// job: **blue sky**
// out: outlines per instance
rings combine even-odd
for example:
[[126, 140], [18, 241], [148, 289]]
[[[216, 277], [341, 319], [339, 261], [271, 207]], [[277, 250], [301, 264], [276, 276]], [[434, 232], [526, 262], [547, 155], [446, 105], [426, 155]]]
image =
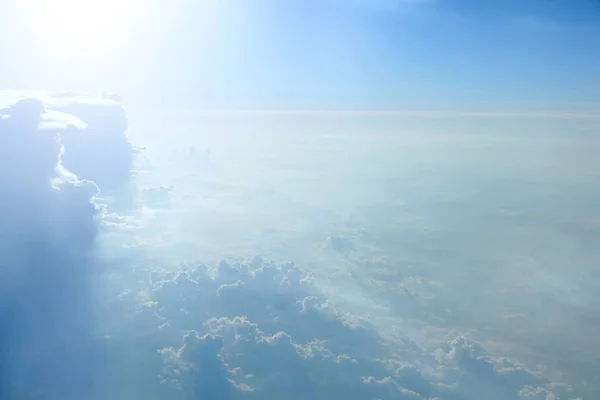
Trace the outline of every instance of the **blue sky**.
[[35, 45], [23, 51], [15, 41], [15, 27], [4, 26], [13, 33], [3, 35], [2, 48], [8, 62], [3, 62], [0, 88], [38, 88], [108, 89], [159, 102], [194, 104], [207, 107], [244, 108], [350, 108], [385, 109], [389, 108], [440, 109], [505, 108], [525, 103], [530, 107], [571, 107], [573, 103], [590, 103], [599, 101], [600, 85], [597, 75], [600, 65], [600, 3], [593, 0], [472, 1], [468, 0], [398, 0], [252, 1], [199, 2], [181, 0], [168, 5], [147, 2], [123, 32], [125, 46], [100, 64], [78, 66], [76, 71], [59, 62], [51, 63], [35, 53]]

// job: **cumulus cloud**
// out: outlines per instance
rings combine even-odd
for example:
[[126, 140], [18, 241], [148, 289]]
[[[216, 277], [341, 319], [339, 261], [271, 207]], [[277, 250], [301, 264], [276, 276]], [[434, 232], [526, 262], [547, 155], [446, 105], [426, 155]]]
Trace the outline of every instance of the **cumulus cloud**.
[[87, 103], [79, 101], [63, 101], [53, 106], [56, 111], [68, 113], [76, 116], [87, 124], [84, 134], [70, 131], [63, 134], [62, 139], [68, 151], [63, 158], [63, 164], [70, 170], [80, 176], [84, 176], [94, 181], [104, 190], [115, 190], [121, 188], [129, 182], [132, 167], [133, 149], [126, 134], [128, 126], [128, 119], [122, 106], [111, 98], [105, 98], [101, 104]]
[[[89, 133], [100, 135], [99, 129], [111, 118], [101, 105], [78, 105], [74, 102], [51, 109], [38, 98], [24, 98], [0, 111], [0, 266], [0, 398], [5, 399], [102, 399], [100, 382], [103, 372], [103, 350], [94, 334], [96, 309], [94, 291], [98, 283], [98, 273], [95, 246], [101, 212], [96, 200], [101, 189], [95, 180], [109, 184], [112, 174], [102, 172], [99, 164], [87, 169], [83, 167], [83, 160], [92, 153], [92, 148], [78, 149], [75, 142]], [[115, 111], [114, 125], [124, 132], [123, 116]], [[105, 152], [117, 139], [107, 139]], [[80, 116], [70, 115], [69, 111], [81, 111]], [[117, 164], [126, 158], [117, 153]], [[120, 174], [129, 169], [119, 164]], [[82, 152], [70, 157], [71, 149]], [[68, 158], [73, 171], [64, 162]]]
[[481, 345], [464, 337], [460, 336], [448, 344], [447, 352], [439, 348], [436, 352], [436, 358], [439, 368], [443, 370], [445, 375], [453, 382], [455, 392], [463, 398], [480, 398], [499, 399], [516, 398], [524, 387], [531, 385], [542, 385], [546, 383], [540, 374], [530, 370], [524, 366], [507, 359], [490, 357]]
[[491, 356], [481, 345], [462, 336], [445, 343], [441, 342], [437, 351], [424, 348], [404, 337], [390, 337], [365, 317], [344, 311], [317, 288], [311, 275], [292, 263], [276, 264], [257, 257], [242, 263], [221, 261], [213, 268], [199, 262], [183, 263], [175, 271], [153, 269], [152, 279], [135, 290], [123, 294], [121, 302], [130, 306], [132, 320], [138, 328], [135, 332], [122, 333], [165, 345], [154, 350], [163, 363], [158, 374], [163, 385], [191, 399], [210, 398], [270, 398], [325, 399], [336, 397], [355, 399], [499, 399], [516, 398], [545, 390], [553, 395], [550, 381], [541, 374], [510, 360]]
[[[9, 97], [22, 102], [26, 96], [39, 100], [45, 108], [40, 121], [40, 129], [54, 131], [61, 128], [61, 142], [67, 150], [62, 158], [62, 166], [77, 175], [93, 181], [105, 192], [115, 191], [126, 186], [130, 181], [134, 150], [127, 135], [129, 121], [118, 95], [89, 96], [69, 91], [52, 93], [40, 92], [18, 92]], [[18, 112], [12, 105], [13, 112]]]
[[[219, 393], [220, 398], [323, 398], [340, 395], [350, 398], [367, 398], [377, 391], [381, 398], [422, 398], [417, 394], [402, 387], [390, 377], [385, 365], [376, 359], [387, 356], [387, 346], [379, 342], [376, 332], [365, 320], [337, 309], [313, 284], [310, 276], [292, 263], [273, 264], [256, 257], [246, 263], [229, 263], [221, 260], [214, 269], [200, 263], [183, 264], [178, 271], [153, 272], [152, 284], [141, 297], [131, 290], [121, 300], [127, 304], [129, 299], [136, 299], [137, 306], [131, 308], [134, 323], [140, 328], [133, 335], [170, 343], [177, 336], [179, 343], [156, 349], [164, 364], [161, 374], [163, 383], [186, 394], [190, 398], [203, 398], [198, 393]], [[372, 379], [391, 383], [373, 388]]]

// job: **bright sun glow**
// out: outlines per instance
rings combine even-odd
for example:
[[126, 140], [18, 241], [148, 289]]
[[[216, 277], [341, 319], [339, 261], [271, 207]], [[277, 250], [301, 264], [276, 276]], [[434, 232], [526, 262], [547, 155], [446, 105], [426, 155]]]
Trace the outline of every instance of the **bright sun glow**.
[[28, 22], [34, 41], [39, 45], [39, 49], [54, 58], [84, 58], [103, 59], [109, 56], [127, 39], [130, 28], [135, 22], [134, 17], [139, 11], [137, 0], [26, 0], [22, 2], [24, 8], [23, 13]]

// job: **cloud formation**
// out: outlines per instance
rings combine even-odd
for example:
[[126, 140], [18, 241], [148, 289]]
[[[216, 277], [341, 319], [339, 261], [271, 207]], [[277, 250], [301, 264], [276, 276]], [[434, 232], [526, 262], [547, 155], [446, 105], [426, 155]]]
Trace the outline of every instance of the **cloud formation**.
[[[181, 199], [188, 195], [190, 208], [208, 207], [207, 216], [226, 201], [218, 189], [231, 183], [211, 181], [214, 198], [203, 199], [180, 179], [169, 180], [169, 171], [140, 191], [143, 208], [127, 214], [107, 214], [113, 205], [99, 207], [99, 195], [128, 183], [132, 153], [125, 134], [126, 120], [113, 95], [94, 101], [69, 92], [38, 100], [26, 99], [2, 110], [0, 123], [1, 157], [0, 260], [2, 289], [0, 293], [0, 398], [124, 399], [129, 398], [162, 399], [282, 399], [481, 399], [568, 399], [575, 396], [570, 387], [550, 378], [542, 368], [533, 368], [496, 355], [463, 331], [446, 330], [438, 335], [434, 322], [448, 306], [427, 295], [427, 281], [433, 285], [434, 274], [421, 276], [418, 271], [394, 271], [385, 256], [377, 257], [376, 215], [368, 220], [373, 226], [357, 224], [354, 230], [335, 229], [321, 232], [311, 250], [320, 253], [323, 270], [330, 264], [350, 267], [348, 277], [338, 270], [336, 290], [346, 285], [380, 308], [371, 310], [368, 301], [353, 308], [328, 291], [321, 278], [293, 262], [271, 262], [258, 257], [243, 262], [223, 261], [216, 262], [185, 261], [180, 251], [204, 257], [194, 220], [185, 221], [183, 235], [168, 224], [170, 217], [188, 218]], [[177, 157], [174, 174], [187, 173], [181, 165], [196, 169], [221, 163], [189, 146]], [[253, 222], [243, 225], [216, 214], [214, 222], [199, 218], [207, 235], [222, 228], [243, 231], [254, 227]], [[240, 202], [273, 206], [274, 190], [245, 197], [244, 192], [231, 190]], [[106, 152], [114, 145], [117, 163], [104, 169], [102, 158], [88, 157], [100, 142]], [[298, 219], [317, 219], [326, 214], [298, 206]], [[385, 208], [377, 207], [381, 219], [388, 219]], [[101, 302], [94, 292], [100, 286], [104, 288]], [[159, 228], [149, 226], [154, 217]], [[70, 152], [76, 153], [66, 164]]]
[[160, 373], [162, 384], [190, 399], [211, 398], [249, 398], [328, 399], [334, 397], [354, 399], [505, 399], [545, 392], [557, 397], [550, 381], [542, 375], [510, 360], [489, 355], [480, 344], [460, 335], [449, 342], [440, 342], [437, 350], [423, 348], [402, 335], [395, 337], [381, 330], [368, 318], [343, 311], [315, 286], [310, 274], [291, 263], [275, 264], [256, 257], [244, 263], [219, 262], [214, 268], [200, 263], [182, 263], [178, 270], [164, 271], [154, 270], [150, 284], [127, 292], [122, 299], [123, 304], [137, 304], [131, 310], [131, 320], [140, 328], [133, 336], [157, 343], [173, 343], [155, 350], [163, 363]]
[[103, 192], [111, 192], [121, 189], [130, 182], [134, 151], [127, 135], [129, 121], [118, 95], [104, 94], [100, 96], [89, 96], [74, 92], [65, 92], [8, 92], [0, 96], [0, 102], [8, 103], [13, 112], [18, 112], [19, 106], [13, 103], [27, 101], [38, 101], [45, 107], [40, 122], [40, 128], [49, 131], [61, 130], [61, 142], [67, 150], [62, 157], [62, 166], [79, 176], [95, 182]]
[[54, 106], [54, 110], [77, 116], [88, 125], [84, 132], [68, 131], [61, 135], [65, 147], [70, 150], [63, 156], [63, 164], [70, 170], [80, 176], [84, 176], [97, 183], [102, 190], [117, 190], [128, 184], [131, 174], [133, 155], [133, 149], [127, 137], [128, 119], [122, 106], [118, 103], [110, 99], [106, 99], [103, 103], [99, 104], [74, 101], [61, 103]]
[[[104, 122], [124, 130], [120, 113], [112, 120], [103, 110], [104, 105], [76, 104], [50, 109], [38, 98], [24, 98], [0, 111], [0, 242], [0, 398], [5, 399], [102, 399], [99, 382], [103, 372], [102, 348], [95, 336], [95, 289], [99, 283], [95, 247], [100, 209], [95, 199], [101, 190], [95, 181], [117, 184], [117, 174], [103, 172], [99, 164], [86, 169], [77, 163], [89, 157], [93, 147], [77, 147], [77, 139], [89, 133], [99, 135]], [[125, 157], [117, 154], [116, 170], [122, 175], [128, 169], [123, 164]], [[70, 171], [63, 161], [69, 159], [75, 171]], [[117, 139], [107, 139], [107, 148], [115, 144]], [[79, 117], [69, 114], [67, 110], [81, 112]], [[68, 157], [72, 149], [82, 153]], [[80, 175], [89, 172], [90, 176]]]

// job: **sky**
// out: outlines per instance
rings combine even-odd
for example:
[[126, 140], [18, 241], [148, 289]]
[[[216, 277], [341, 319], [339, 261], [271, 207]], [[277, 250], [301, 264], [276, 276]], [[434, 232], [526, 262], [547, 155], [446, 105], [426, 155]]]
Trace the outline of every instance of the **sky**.
[[600, 398], [599, 284], [600, 194], [600, 89], [597, 75], [600, 59], [600, 3], [590, 0], [467, 1], [451, 0], [164, 1], [154, 0], [3, 0], [0, 23], [0, 398], [47, 400], [346, 399], [367, 400], [576, 400]]
[[[136, 95], [141, 99], [172, 104], [181, 100], [209, 108], [390, 109], [402, 108], [435, 109], [506, 108], [515, 107], [569, 107], [598, 102], [597, 72], [600, 46], [597, 22], [600, 6], [593, 0], [543, 0], [488, 2], [465, 0], [362, 0], [290, 1], [263, 0], [248, 2], [231, 0], [220, 2], [179, 0], [172, 2], [108, 1], [96, 14], [102, 16], [91, 23], [89, 14], [60, 9], [74, 9], [72, 0], [50, 2], [31, 0], [32, 6], [25, 9], [27, 2], [8, 1], [8, 12], [3, 13], [2, 49], [5, 54], [0, 82], [3, 87], [60, 88], [109, 90]], [[105, 54], [100, 62], [83, 58], [65, 59], [64, 49], [53, 49], [57, 30], [72, 29], [91, 24], [89, 31], [95, 30], [102, 34], [63, 35], [62, 40], [70, 43], [74, 51], [101, 49]], [[39, 22], [50, 19], [43, 6], [59, 10], [64, 21]], [[32, 44], [21, 48], [22, 39]], [[79, 41], [89, 38], [85, 46]]]

